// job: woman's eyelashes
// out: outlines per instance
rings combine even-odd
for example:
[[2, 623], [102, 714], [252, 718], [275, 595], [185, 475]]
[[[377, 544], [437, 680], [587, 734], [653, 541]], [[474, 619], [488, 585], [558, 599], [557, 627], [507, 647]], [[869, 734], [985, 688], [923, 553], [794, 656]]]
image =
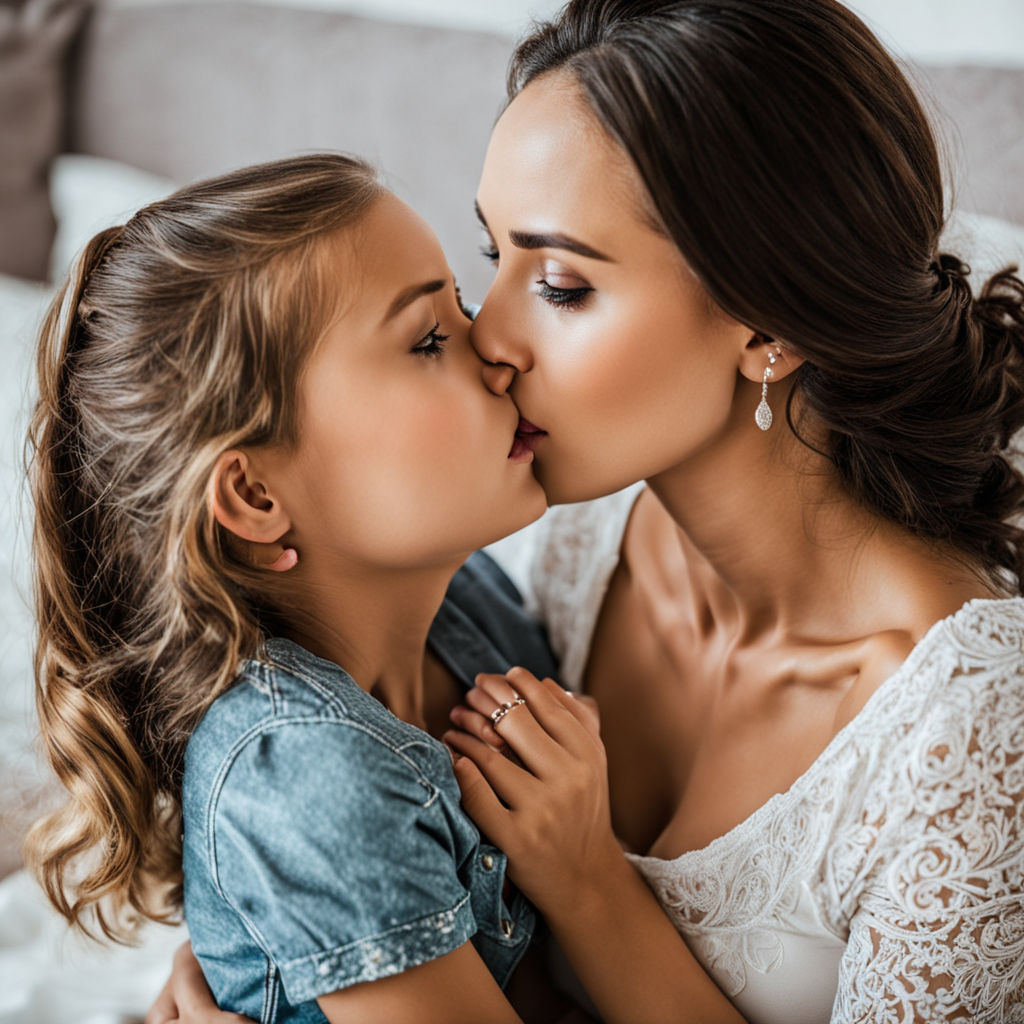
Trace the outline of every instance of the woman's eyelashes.
[[439, 333], [440, 323], [436, 322], [424, 337], [419, 340], [412, 350], [414, 354], [426, 357], [438, 357], [444, 352], [445, 344], [450, 335]]
[[[587, 295], [594, 290], [592, 286], [582, 285], [567, 288], [552, 285], [543, 277], [537, 281], [539, 295], [547, 303], [560, 309], [571, 311], [579, 309], [584, 305]], [[499, 253], [497, 247], [491, 241], [480, 247], [481, 255], [495, 267], [499, 261]]]
[[548, 303], [561, 309], [570, 311], [579, 309], [584, 305], [587, 295], [594, 290], [591, 286], [581, 286], [570, 288], [557, 287], [548, 283], [545, 279], [541, 278], [536, 282], [539, 287], [538, 294]]

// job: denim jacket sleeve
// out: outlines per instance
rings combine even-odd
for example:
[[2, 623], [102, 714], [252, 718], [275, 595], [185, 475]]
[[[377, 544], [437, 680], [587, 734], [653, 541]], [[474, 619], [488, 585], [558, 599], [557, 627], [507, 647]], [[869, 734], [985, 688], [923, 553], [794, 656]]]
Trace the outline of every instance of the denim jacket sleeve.
[[457, 949], [477, 931], [468, 892], [457, 875], [457, 851], [443, 802], [414, 759], [355, 722], [330, 716], [274, 719], [246, 737], [228, 763], [208, 815], [209, 846], [214, 884], [241, 917], [254, 940], [278, 967], [285, 992], [293, 1004], [345, 987], [393, 975]]

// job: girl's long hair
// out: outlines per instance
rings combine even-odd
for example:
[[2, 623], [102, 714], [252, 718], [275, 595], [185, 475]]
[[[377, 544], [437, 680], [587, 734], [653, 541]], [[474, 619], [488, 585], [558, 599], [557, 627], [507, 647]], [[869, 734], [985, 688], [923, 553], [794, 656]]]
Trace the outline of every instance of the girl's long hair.
[[38, 636], [35, 657], [38, 715], [48, 760], [69, 794], [65, 805], [34, 828], [27, 847], [30, 862], [50, 900], [70, 923], [124, 941], [140, 916], [170, 920], [180, 905], [181, 859], [180, 785], [185, 742], [208, 706], [233, 681], [242, 660], [257, 651], [261, 640], [261, 580], [231, 557], [205, 500], [208, 479], [219, 453], [236, 445], [293, 442], [296, 431], [296, 390], [303, 364], [339, 298], [325, 256], [341, 230], [357, 222], [382, 191], [371, 169], [358, 160], [330, 154], [307, 156], [249, 168], [192, 186], [140, 211], [125, 225], [102, 232], [88, 244], [50, 308], [41, 332], [37, 358], [39, 396], [29, 432], [30, 476], [34, 507], [34, 583]]
[[790, 396], [826, 431], [826, 451], [843, 485], [861, 505], [955, 554], [1002, 592], [1020, 592], [1024, 578], [1024, 483], [1006, 448], [1024, 424], [1024, 284], [1015, 267], [1006, 267], [972, 293], [967, 263], [939, 247], [946, 208], [939, 157], [931, 127], [906, 76], [866, 26], [837, 0], [572, 0], [552, 21], [538, 25], [513, 55], [507, 84], [510, 98], [540, 76], [557, 71], [572, 77], [601, 125], [631, 158], [646, 188], [647, 215], [677, 246], [715, 303], [734, 319], [784, 343], [805, 358]]

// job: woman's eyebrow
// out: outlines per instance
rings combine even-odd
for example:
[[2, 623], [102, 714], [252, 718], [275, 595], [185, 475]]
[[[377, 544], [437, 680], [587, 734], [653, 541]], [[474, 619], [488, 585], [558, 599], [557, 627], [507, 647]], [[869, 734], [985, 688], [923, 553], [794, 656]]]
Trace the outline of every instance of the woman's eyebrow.
[[509, 238], [513, 245], [522, 249], [555, 248], [569, 251], [584, 257], [592, 259], [613, 262], [608, 256], [569, 236], [561, 233], [534, 233], [510, 230]]
[[[540, 233], [509, 230], [509, 241], [515, 246], [522, 249], [554, 248], [569, 251], [584, 257], [609, 262], [614, 262], [610, 257], [571, 237], [562, 233]], [[492, 235], [478, 203], [474, 203], [476, 214], [481, 226]]]

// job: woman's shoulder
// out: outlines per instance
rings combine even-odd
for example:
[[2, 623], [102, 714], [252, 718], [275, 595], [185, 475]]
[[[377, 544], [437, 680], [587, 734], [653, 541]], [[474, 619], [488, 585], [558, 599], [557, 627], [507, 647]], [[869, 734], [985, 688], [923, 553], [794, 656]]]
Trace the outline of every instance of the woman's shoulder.
[[1005, 848], [1024, 852], [1024, 768], [1024, 727], [1024, 598], [972, 600], [933, 627], [896, 674], [881, 687], [863, 711], [847, 728], [851, 744], [839, 743], [837, 765], [842, 765], [846, 754], [855, 755], [855, 763], [846, 764], [851, 775], [863, 774], [864, 787], [857, 786], [851, 777], [851, 792], [861, 792], [862, 801], [851, 799], [845, 809], [862, 831], [870, 821], [877, 863], [915, 856], [953, 841], [969, 853], [975, 836], [1000, 836]]
[[[979, 598], [968, 601], [959, 610], [936, 623], [907, 660], [921, 678], [916, 703], [912, 696], [910, 709], [925, 735], [933, 722], [949, 719], [960, 720], [965, 728], [1015, 728], [1010, 711], [1019, 712], [1024, 704], [1024, 597], [1009, 598]], [[999, 708], [1000, 714], [993, 719], [985, 715], [985, 709]]]

